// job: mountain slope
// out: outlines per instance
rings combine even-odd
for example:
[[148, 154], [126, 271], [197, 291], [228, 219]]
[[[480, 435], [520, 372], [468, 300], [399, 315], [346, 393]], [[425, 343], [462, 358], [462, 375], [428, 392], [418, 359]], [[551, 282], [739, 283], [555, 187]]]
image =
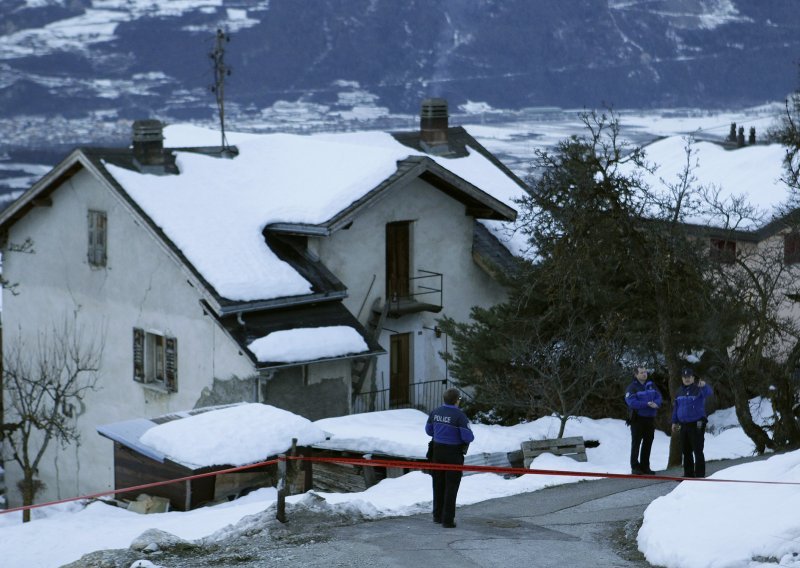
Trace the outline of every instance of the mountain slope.
[[800, 11], [793, 0], [758, 2], [742, 0], [573, 0], [564, 3], [545, 0], [322, 0], [311, 2], [288, 0], [4, 0], [0, 28], [0, 117], [28, 114], [78, 116], [100, 110], [108, 117], [166, 116], [183, 119], [209, 116], [214, 98], [207, 92], [213, 78], [209, 56], [217, 26], [229, 31], [233, 39], [227, 46], [226, 61], [234, 71], [225, 88], [231, 112], [258, 111], [281, 100], [331, 104], [356, 84], [393, 112], [414, 112], [423, 96], [445, 96], [454, 104], [478, 100], [503, 109], [533, 106], [596, 107], [606, 103], [617, 107], [740, 106], [781, 99], [796, 86], [796, 63], [800, 49]]

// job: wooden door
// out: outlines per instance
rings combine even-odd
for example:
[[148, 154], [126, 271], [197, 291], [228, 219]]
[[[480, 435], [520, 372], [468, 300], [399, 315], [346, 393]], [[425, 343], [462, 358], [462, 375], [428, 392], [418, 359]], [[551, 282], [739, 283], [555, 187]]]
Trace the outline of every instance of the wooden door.
[[410, 396], [411, 356], [411, 334], [409, 333], [390, 335], [390, 407], [394, 408], [407, 406], [410, 402]]
[[410, 222], [394, 222], [386, 225], [386, 292], [388, 301], [395, 301], [409, 296], [410, 233]]

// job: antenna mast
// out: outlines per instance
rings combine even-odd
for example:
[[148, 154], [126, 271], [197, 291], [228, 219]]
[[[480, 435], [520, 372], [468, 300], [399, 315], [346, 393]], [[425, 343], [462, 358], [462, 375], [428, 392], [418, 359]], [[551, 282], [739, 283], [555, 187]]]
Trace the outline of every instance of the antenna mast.
[[223, 29], [217, 29], [214, 49], [209, 55], [213, 61], [214, 71], [214, 83], [211, 87], [211, 91], [215, 94], [219, 115], [221, 134], [221, 144], [224, 154], [228, 149], [228, 143], [225, 134], [224, 95], [224, 85], [225, 77], [231, 75], [231, 69], [226, 66], [224, 61], [225, 49], [225, 44], [230, 41], [230, 37], [224, 33]]

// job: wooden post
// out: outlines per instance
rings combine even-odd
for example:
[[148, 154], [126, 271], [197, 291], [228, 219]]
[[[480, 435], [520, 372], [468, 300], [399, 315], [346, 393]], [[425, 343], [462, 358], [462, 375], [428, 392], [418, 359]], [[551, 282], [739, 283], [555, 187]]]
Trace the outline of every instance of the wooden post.
[[280, 461], [278, 463], [277, 501], [277, 507], [276, 518], [279, 522], [284, 523], [286, 522], [285, 504], [286, 490], [286, 481], [287, 465], [285, 460], [286, 456], [285, 454], [279, 454]]
[[[296, 460], [291, 460], [286, 465], [287, 467], [286, 494], [291, 495], [295, 493], [297, 480], [298, 466]], [[297, 438], [293, 438], [289, 454], [292, 457], [296, 457], [297, 453]]]
[[[312, 462], [303, 460], [301, 466], [304, 474], [303, 478], [303, 491], [304, 493], [312, 489], [313, 485], [313, 475]], [[303, 457], [302, 453], [299, 457]]]
[[[371, 487], [377, 483], [374, 467], [364, 466], [363, 469], [363, 474], [367, 488]], [[369, 460], [373, 457], [371, 453], [362, 455], [363, 459]]]

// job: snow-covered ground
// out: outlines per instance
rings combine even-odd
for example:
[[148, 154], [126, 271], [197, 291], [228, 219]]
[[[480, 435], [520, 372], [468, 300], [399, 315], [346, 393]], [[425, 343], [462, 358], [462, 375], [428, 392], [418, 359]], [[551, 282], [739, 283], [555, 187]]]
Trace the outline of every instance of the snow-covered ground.
[[[754, 557], [783, 559], [785, 567], [800, 550], [800, 520], [794, 512], [800, 503], [800, 486], [714, 483], [683, 483], [670, 494], [657, 500], [647, 509], [638, 545], [650, 562], [677, 568], [776, 565], [749, 561]], [[192, 511], [142, 515], [99, 502], [76, 502], [32, 511], [33, 523], [21, 524], [21, 513], [0, 514], [0, 544], [4, 566], [49, 567], [71, 562], [94, 550], [128, 547], [146, 529], [159, 529], [191, 541], [212, 535], [246, 516], [263, 511], [276, 501], [275, 488], [261, 489], [232, 502]], [[424, 455], [428, 438], [424, 433], [425, 414], [414, 410], [395, 410], [320, 420], [312, 424], [330, 436], [322, 445], [361, 452], [417, 457]], [[350, 494], [316, 493], [331, 506], [369, 518], [423, 513], [430, 510], [430, 476], [414, 471], [399, 478], [385, 480], [363, 492]], [[629, 431], [621, 420], [580, 418], [569, 421], [566, 434], [600, 442], [597, 447], [587, 449], [588, 463], [544, 453], [532, 463], [531, 468], [548, 470], [628, 473]], [[586, 478], [538, 474], [506, 479], [499, 475], [482, 473], [465, 476], [457, 499], [460, 506], [493, 498], [533, 491], [552, 485], [572, 483]], [[521, 441], [555, 437], [558, 426], [557, 419], [548, 417], [512, 427], [473, 424], [476, 439], [469, 453], [518, 450]], [[712, 414], [705, 452], [711, 460], [752, 455], [754, 448], [729, 409]], [[717, 472], [712, 478], [800, 482], [800, 451]], [[653, 448], [653, 469], [666, 468], [669, 437], [658, 431]], [[199, 429], [194, 432], [184, 424], [179, 434], [190, 447], [193, 435], [198, 442], [209, 434]], [[227, 410], [220, 420], [241, 422], [249, 405], [242, 405], [241, 415]], [[301, 503], [308, 495], [290, 496], [289, 503]], [[153, 432], [150, 437], [168, 439], [170, 432]], [[767, 405], [759, 407], [765, 418], [772, 414]], [[225, 423], [214, 426], [225, 432]], [[207, 415], [199, 424], [209, 424]]]

